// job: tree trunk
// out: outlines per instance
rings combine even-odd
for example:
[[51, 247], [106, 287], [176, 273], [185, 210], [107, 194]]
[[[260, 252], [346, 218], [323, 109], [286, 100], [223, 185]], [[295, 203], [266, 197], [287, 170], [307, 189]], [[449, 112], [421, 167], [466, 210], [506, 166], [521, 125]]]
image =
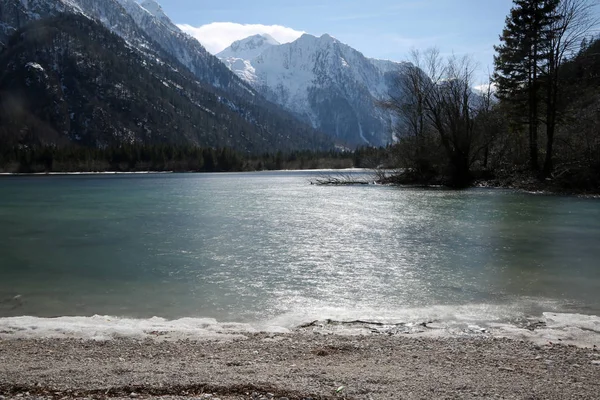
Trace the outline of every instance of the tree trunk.
[[553, 149], [554, 129], [553, 125], [551, 129], [550, 123], [547, 128], [547, 135], [546, 154], [543, 171], [543, 177], [549, 177], [553, 170]]
[[538, 101], [537, 97], [538, 81], [537, 67], [538, 59], [538, 54], [537, 44], [534, 44], [532, 66], [532, 78], [530, 88], [530, 105], [531, 109], [530, 130], [530, 158], [532, 171], [537, 172], [539, 171], [538, 153]]
[[533, 54], [531, 54], [532, 60], [529, 61], [528, 93], [528, 118], [529, 140], [529, 157], [530, 169], [535, 172], [538, 171], [538, 154], [537, 131], [537, 108], [536, 89], [535, 58]]
[[[536, 172], [539, 170], [538, 155], [538, 149], [537, 126], [537, 121], [535, 121], [537, 118], [537, 111], [532, 112], [531, 122], [529, 126], [530, 162], [530, 166], [532, 171]], [[530, 106], [533, 108], [537, 108], [535, 102]]]
[[530, 106], [529, 119], [529, 151], [530, 167], [532, 171], [536, 172], [539, 170], [538, 155], [537, 118], [537, 105], [535, 97], [535, 91], [532, 86], [530, 90], [530, 101], [529, 108]]
[[552, 93], [548, 93], [547, 110], [547, 120], [546, 133], [547, 139], [545, 160], [543, 170], [543, 176], [546, 178], [550, 176], [553, 170], [553, 144], [556, 125], [556, 106], [558, 89], [556, 86], [556, 82], [551, 82], [549, 89]]
[[489, 144], [486, 144], [485, 148], [484, 149], [484, 158], [483, 165], [484, 169], [487, 169], [488, 165], [489, 153]]
[[459, 153], [453, 155], [450, 160], [451, 179], [450, 186], [456, 188], [466, 188], [471, 184], [472, 178], [470, 170], [469, 162], [468, 157], [463, 156], [463, 155]]
[[557, 49], [554, 45], [549, 53], [549, 55], [547, 83], [546, 106], [546, 134], [547, 138], [546, 149], [546, 153], [542, 175], [543, 174], [544, 179], [550, 176], [553, 170], [553, 145], [557, 116], [557, 109], [559, 86], [558, 66], [557, 62], [560, 58], [560, 54], [556, 53]]

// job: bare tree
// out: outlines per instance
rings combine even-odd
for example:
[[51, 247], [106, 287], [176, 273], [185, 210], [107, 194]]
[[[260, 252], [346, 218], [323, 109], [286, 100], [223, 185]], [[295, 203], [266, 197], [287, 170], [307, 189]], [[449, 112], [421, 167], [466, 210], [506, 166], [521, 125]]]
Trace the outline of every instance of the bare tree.
[[[494, 156], [493, 151], [498, 138], [505, 132], [506, 128], [505, 122], [503, 117], [497, 106], [497, 98], [495, 94], [494, 87], [491, 83], [491, 74], [488, 74], [488, 82], [479, 86], [480, 90], [477, 93], [476, 107], [474, 108], [475, 116], [476, 143], [474, 145], [473, 157], [481, 160], [480, 166], [484, 169], [488, 169], [490, 165], [490, 159]], [[499, 154], [495, 154], [496, 162]]]
[[470, 167], [474, 159], [474, 148], [477, 133], [475, 129], [476, 102], [475, 95], [472, 88], [474, 67], [469, 57], [459, 58], [452, 56], [443, 65], [441, 59], [430, 60], [445, 71], [442, 81], [437, 82], [426, 98], [431, 122], [438, 134], [449, 158], [449, 166], [453, 184], [457, 186], [466, 186], [470, 180]]
[[410, 53], [410, 61], [397, 79], [388, 99], [381, 102], [381, 106], [395, 113], [398, 118], [398, 122], [394, 128], [394, 134], [399, 143], [395, 148], [395, 156], [399, 158], [400, 164], [418, 176], [423, 177], [431, 172], [435, 152], [433, 148], [436, 144], [430, 124], [427, 118], [426, 98], [433, 87], [432, 80], [425, 71], [430, 69], [428, 64], [431, 58], [436, 58], [439, 53], [436, 49], [430, 49], [424, 53], [414, 48]]
[[446, 59], [442, 57], [437, 49], [430, 49], [423, 53], [416, 51], [411, 52], [412, 66], [408, 68], [406, 75], [398, 81], [399, 90], [397, 96], [391, 96], [385, 107], [397, 113], [404, 123], [403, 133], [414, 140], [414, 156], [418, 166], [420, 160], [426, 159], [426, 154], [432, 151], [431, 144], [425, 140], [429, 133], [433, 134], [437, 142], [442, 147], [447, 158], [447, 165], [451, 184], [458, 187], [463, 187], [469, 184], [471, 179], [470, 167], [485, 147], [482, 143], [480, 131], [476, 127], [476, 118], [480, 111], [490, 107], [491, 92], [488, 93], [488, 97], [477, 94], [473, 91], [475, 65], [469, 57], [461, 57], [451, 56]]

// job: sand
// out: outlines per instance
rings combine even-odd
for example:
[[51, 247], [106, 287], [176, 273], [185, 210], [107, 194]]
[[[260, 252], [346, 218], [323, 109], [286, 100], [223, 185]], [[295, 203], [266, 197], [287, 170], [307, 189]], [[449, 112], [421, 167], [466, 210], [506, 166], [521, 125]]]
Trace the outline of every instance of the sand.
[[119, 338], [103, 341], [72, 339], [4, 339], [0, 341], [0, 396], [6, 398], [161, 398], [166, 400], [183, 398], [238, 399], [441, 399], [600, 399], [600, 352], [595, 348], [583, 348], [560, 344], [541, 345], [519, 340], [487, 337], [451, 338], [431, 338], [383, 334], [350, 336], [303, 332], [283, 333], [241, 333], [230, 338], [166, 341], [159, 336], [154, 339]]

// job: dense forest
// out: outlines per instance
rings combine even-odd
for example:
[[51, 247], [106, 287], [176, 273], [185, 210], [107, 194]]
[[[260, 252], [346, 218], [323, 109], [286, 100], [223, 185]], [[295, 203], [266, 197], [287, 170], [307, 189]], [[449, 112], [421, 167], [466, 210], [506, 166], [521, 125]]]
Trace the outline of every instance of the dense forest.
[[473, 91], [475, 66], [468, 57], [442, 57], [437, 50], [413, 51], [411, 59], [413, 66], [410, 72], [397, 83], [404, 93], [402, 97], [392, 98], [382, 105], [393, 110], [406, 122], [395, 131], [399, 142], [393, 149], [393, 157], [407, 169], [389, 180], [398, 183], [439, 183], [457, 187], [466, 187], [481, 179], [492, 185], [574, 191], [600, 191], [600, 37], [592, 36], [599, 25], [594, 12], [595, 3], [584, 0], [515, 0], [501, 37], [501, 44], [496, 46], [495, 69], [488, 90]]

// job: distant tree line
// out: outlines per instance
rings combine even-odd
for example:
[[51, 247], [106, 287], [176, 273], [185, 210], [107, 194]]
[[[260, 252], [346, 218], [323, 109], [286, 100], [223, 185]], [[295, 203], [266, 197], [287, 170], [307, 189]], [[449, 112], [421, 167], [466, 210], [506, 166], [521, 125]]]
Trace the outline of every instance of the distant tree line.
[[122, 172], [145, 171], [206, 172], [224, 172], [292, 169], [318, 169], [327, 168], [336, 169], [353, 167], [356, 160], [356, 154], [343, 151], [299, 151], [268, 153], [260, 155], [245, 155], [230, 148], [207, 148], [192, 146], [160, 144], [156, 145], [131, 144], [112, 147], [98, 148], [72, 145], [68, 146], [20, 146], [0, 148], [0, 172], [9, 173], [81, 172], [104, 172], [109, 171]]
[[600, 39], [592, 34], [599, 24], [594, 12], [595, 2], [586, 0], [514, 0], [513, 7], [506, 19], [506, 25], [500, 37], [502, 43], [496, 47], [495, 69], [490, 82], [480, 91], [475, 90], [474, 65], [468, 57], [442, 57], [437, 50], [413, 51], [407, 73], [397, 81], [397, 94], [381, 105], [397, 113], [402, 121], [396, 128], [397, 144], [391, 149], [398, 164], [404, 167], [403, 173], [392, 178], [399, 182], [443, 183], [457, 187], [469, 186], [478, 178], [518, 184], [519, 181], [584, 190], [600, 191], [600, 53]]

